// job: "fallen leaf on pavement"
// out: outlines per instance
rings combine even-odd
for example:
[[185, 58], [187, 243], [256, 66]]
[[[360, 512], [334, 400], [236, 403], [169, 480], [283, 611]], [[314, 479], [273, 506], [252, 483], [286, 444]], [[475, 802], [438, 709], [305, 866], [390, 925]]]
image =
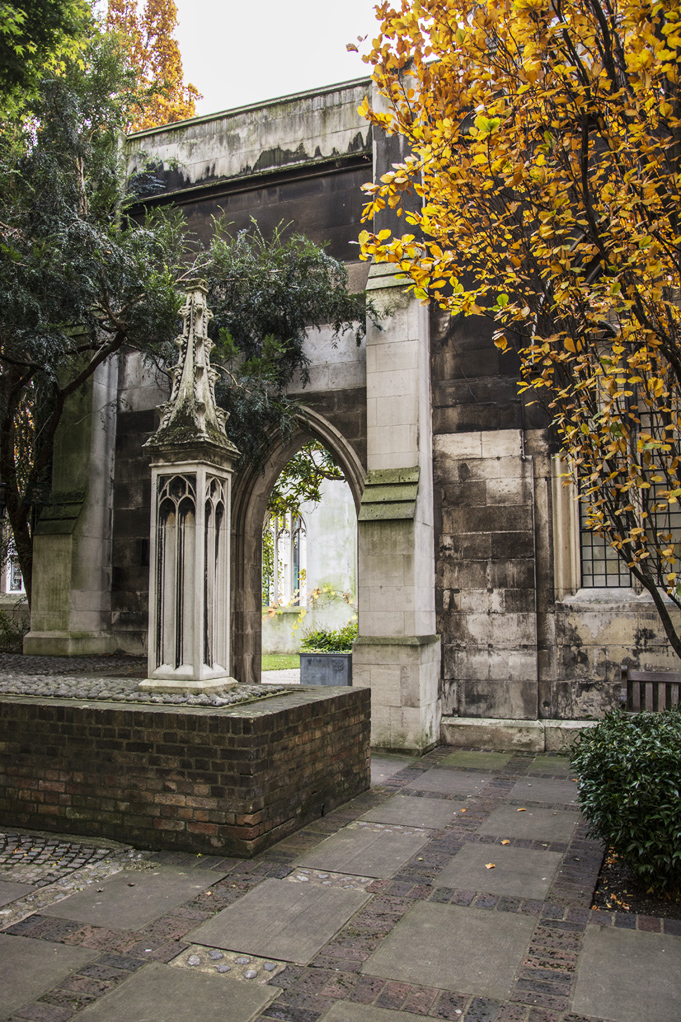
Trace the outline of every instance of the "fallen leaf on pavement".
[[487, 863], [486, 865], [485, 863], [485, 868], [489, 870], [490, 869], [495, 868], [495, 864], [493, 863]]
[[507, 845], [511, 843], [510, 842], [508, 839], [505, 839], [501, 841], [502, 846], [503, 845]]
[[459, 811], [464, 812], [468, 811], [467, 810], [466, 808], [463, 808]]
[[526, 808], [519, 808], [518, 807], [517, 812], [522, 812], [527, 811]]

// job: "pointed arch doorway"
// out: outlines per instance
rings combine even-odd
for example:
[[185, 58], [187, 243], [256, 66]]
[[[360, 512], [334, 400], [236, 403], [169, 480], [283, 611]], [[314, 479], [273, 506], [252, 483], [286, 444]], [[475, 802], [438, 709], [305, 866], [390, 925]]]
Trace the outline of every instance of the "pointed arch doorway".
[[365, 475], [365, 470], [354, 448], [329, 420], [310, 408], [302, 408], [298, 418], [299, 428], [289, 442], [275, 441], [264, 471], [248, 467], [238, 475], [234, 485], [232, 511], [232, 674], [244, 683], [257, 683], [260, 679], [262, 599], [262, 526], [270, 493], [278, 477], [291, 458], [310, 440], [317, 440], [331, 453], [342, 471], [352, 494], [355, 510], [359, 510]]

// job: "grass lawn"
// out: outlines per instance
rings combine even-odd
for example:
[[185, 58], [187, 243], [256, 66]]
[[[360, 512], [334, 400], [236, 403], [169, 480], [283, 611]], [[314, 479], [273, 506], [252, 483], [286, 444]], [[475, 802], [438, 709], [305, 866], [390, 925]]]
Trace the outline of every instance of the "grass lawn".
[[297, 669], [300, 667], [300, 659], [298, 654], [270, 654], [262, 656], [262, 665], [261, 669], [264, 671], [274, 670]]

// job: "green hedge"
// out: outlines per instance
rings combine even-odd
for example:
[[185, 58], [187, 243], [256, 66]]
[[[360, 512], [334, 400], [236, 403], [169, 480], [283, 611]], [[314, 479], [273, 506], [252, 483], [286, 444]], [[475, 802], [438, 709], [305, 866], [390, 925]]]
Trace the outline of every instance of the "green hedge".
[[571, 751], [571, 764], [579, 779], [581, 808], [590, 825], [590, 832], [613, 848], [618, 855], [630, 865], [641, 882], [656, 890], [681, 889], [681, 712], [675, 709], [656, 713], [626, 714], [620, 711], [612, 712], [596, 725], [583, 731]]
[[337, 630], [324, 629], [306, 632], [301, 642], [301, 652], [327, 653], [351, 652], [353, 642], [358, 633], [357, 623], [351, 622], [342, 628]]

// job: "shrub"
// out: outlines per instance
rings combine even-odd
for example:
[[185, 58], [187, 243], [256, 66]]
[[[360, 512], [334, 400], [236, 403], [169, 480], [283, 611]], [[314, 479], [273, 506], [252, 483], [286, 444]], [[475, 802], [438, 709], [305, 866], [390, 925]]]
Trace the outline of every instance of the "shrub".
[[350, 622], [342, 628], [337, 630], [323, 629], [307, 632], [301, 642], [301, 652], [328, 653], [351, 652], [353, 642], [358, 633], [358, 625], [354, 622]]
[[606, 842], [624, 860], [629, 864], [640, 881], [652, 889], [667, 890], [681, 887], [681, 711], [674, 709], [657, 713], [625, 714], [618, 710], [610, 714], [593, 727], [583, 731], [571, 751], [571, 764], [579, 778], [581, 808], [589, 823], [590, 833]]

